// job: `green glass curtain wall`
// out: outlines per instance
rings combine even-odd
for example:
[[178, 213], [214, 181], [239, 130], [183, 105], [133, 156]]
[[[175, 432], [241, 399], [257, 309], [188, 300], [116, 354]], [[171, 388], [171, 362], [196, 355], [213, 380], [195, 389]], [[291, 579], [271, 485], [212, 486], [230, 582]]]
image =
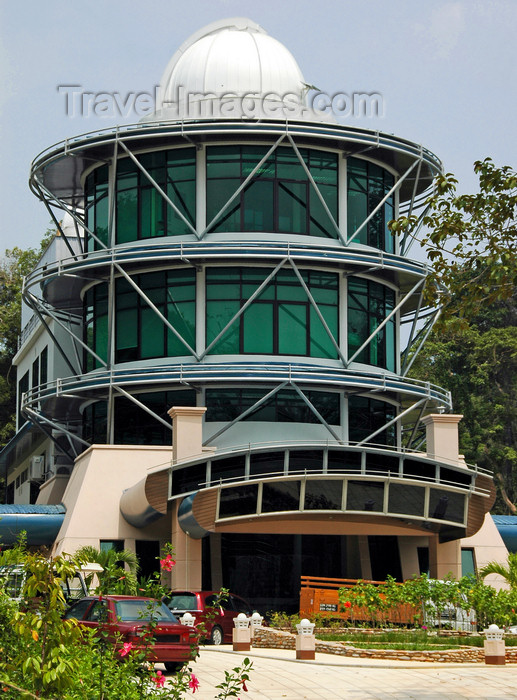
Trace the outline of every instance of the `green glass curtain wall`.
[[[356, 230], [374, 210], [394, 184], [394, 178], [392, 174], [374, 163], [352, 157], [347, 160], [348, 185], [347, 214], [347, 221], [348, 237], [350, 238]], [[390, 253], [394, 253], [394, 238], [387, 227], [387, 223], [394, 218], [394, 203], [392, 195], [375, 215], [353, 240], [354, 243], [361, 243]]]
[[[250, 182], [212, 226], [211, 232], [281, 232], [337, 239], [337, 233], [332, 223], [294, 150], [288, 147], [279, 147], [260, 168]], [[246, 179], [267, 152], [267, 146], [232, 146], [208, 146], [206, 167], [207, 183], [207, 223], [211, 222], [232, 195]], [[338, 158], [336, 153], [301, 148], [300, 153], [336, 222], [338, 218]]]
[[[230, 389], [206, 389], [207, 421], [232, 421], [252, 406], [269, 392], [271, 388], [235, 388]], [[318, 418], [298, 394], [292, 390], [280, 390], [243, 420], [248, 421], [295, 422], [316, 424], [320, 422]], [[340, 397], [339, 393], [305, 390], [305, 394], [314, 407], [329, 424], [340, 425]]]
[[[120, 244], [138, 240], [168, 236], [186, 235], [192, 232], [186, 223], [166, 201], [146, 176], [128, 156], [117, 161], [116, 186], [116, 243]], [[196, 192], [195, 175], [196, 149], [190, 147], [148, 153], [137, 156], [139, 161], [193, 227], [195, 227]], [[108, 166], [101, 166], [88, 175], [85, 182], [86, 224], [104, 244], [109, 246], [108, 235]], [[103, 247], [89, 235], [86, 248], [90, 251]]]
[[[337, 351], [293, 270], [280, 270], [258, 297], [230, 327], [212, 349], [210, 354], [258, 354], [297, 355], [337, 359]], [[267, 269], [239, 268], [215, 268], [207, 270], [206, 287], [206, 324], [207, 346], [213, 341], [271, 272]], [[334, 338], [338, 339], [338, 274], [314, 271], [302, 271], [302, 276]]]
[[[86, 179], [85, 186], [85, 221], [87, 226], [105, 246], [109, 246], [108, 235], [108, 218], [109, 210], [108, 187], [108, 175], [109, 171], [107, 165], [103, 165], [90, 173]], [[102, 247], [92, 236], [88, 235], [87, 240], [87, 250], [89, 251], [101, 249]]]
[[[348, 280], [348, 353], [351, 358], [356, 351], [385, 319], [394, 308], [395, 300], [395, 294], [393, 290], [376, 282], [351, 276]], [[395, 320], [393, 316], [354, 360], [360, 362], [385, 368], [394, 372], [396, 367], [395, 356]]]

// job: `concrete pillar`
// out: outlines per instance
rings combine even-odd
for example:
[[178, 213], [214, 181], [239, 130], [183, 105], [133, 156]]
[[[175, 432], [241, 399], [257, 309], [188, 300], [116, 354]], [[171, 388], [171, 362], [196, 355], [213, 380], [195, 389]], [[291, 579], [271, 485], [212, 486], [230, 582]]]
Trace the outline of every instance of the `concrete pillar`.
[[[427, 456], [442, 461], [457, 463], [462, 461], [459, 452], [458, 425], [463, 416], [458, 414], [430, 414], [422, 419], [426, 427]], [[430, 574], [431, 578], [444, 579], [449, 573], [456, 578], [461, 578], [461, 552], [460, 539], [440, 544], [438, 536], [429, 536], [429, 558]]]
[[443, 460], [456, 462], [460, 461], [459, 450], [458, 429], [458, 425], [463, 416], [458, 414], [431, 414], [423, 418], [423, 422], [426, 427], [427, 456], [439, 460]]
[[[176, 564], [171, 573], [171, 588], [176, 589], [202, 590], [202, 541], [188, 536], [180, 526], [177, 516], [180, 501], [176, 500], [173, 504], [171, 516], [171, 539], [175, 552]], [[202, 454], [202, 420], [207, 407], [172, 407], [168, 412], [172, 419], [173, 425], [173, 464]]]
[[206, 411], [206, 407], [173, 407], [167, 412], [172, 419], [173, 429], [173, 463], [190, 458], [201, 455], [202, 451], [202, 420], [203, 416]]
[[450, 575], [457, 579], [461, 578], [461, 540], [455, 540], [441, 544], [437, 535], [429, 536], [429, 556], [430, 578], [443, 579]]

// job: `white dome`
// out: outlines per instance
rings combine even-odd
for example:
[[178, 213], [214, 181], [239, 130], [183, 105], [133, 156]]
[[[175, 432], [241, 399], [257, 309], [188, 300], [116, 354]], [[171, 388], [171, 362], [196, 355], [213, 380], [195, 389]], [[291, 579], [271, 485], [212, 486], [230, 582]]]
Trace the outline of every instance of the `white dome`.
[[234, 18], [212, 23], [191, 36], [172, 57], [162, 77], [160, 95], [156, 112], [150, 119], [229, 118], [286, 118], [308, 118], [302, 114], [307, 111], [305, 96], [308, 88], [297, 62], [289, 51], [279, 42], [270, 36], [257, 24], [246, 18]]

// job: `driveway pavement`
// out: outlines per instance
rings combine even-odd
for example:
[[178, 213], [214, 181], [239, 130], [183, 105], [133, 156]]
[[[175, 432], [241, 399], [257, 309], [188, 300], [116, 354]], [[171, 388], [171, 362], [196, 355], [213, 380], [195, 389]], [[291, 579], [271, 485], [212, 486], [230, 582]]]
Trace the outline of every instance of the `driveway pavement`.
[[368, 660], [317, 654], [315, 661], [295, 661], [293, 650], [253, 649], [249, 652], [233, 652], [231, 644], [218, 647], [202, 647], [201, 655], [192, 667], [201, 684], [194, 696], [194, 700], [214, 700], [218, 691], [214, 687], [224, 679], [224, 671], [239, 665], [246, 656], [254, 661], [247, 692], [240, 693], [241, 700], [396, 700], [460, 700], [467, 699], [500, 700], [517, 699], [517, 664], [501, 666], [487, 666], [483, 664], [461, 664]]

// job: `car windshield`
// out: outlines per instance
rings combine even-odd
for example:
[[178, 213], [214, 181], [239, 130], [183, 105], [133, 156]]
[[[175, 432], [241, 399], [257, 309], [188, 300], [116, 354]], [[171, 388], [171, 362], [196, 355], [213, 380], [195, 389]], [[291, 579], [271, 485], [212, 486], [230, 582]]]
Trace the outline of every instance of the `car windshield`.
[[183, 610], [188, 611], [197, 610], [197, 599], [194, 594], [184, 593], [179, 594], [172, 594], [170, 600], [168, 604], [170, 609], [177, 610]]
[[23, 567], [16, 565], [8, 565], [0, 567], [0, 579], [3, 585], [4, 592], [10, 597], [15, 598], [21, 597], [25, 578]]
[[129, 622], [138, 621], [148, 621], [153, 620], [177, 623], [177, 619], [165, 604], [157, 601], [149, 600], [126, 600], [122, 601], [116, 601], [115, 606], [116, 615], [118, 619]]

